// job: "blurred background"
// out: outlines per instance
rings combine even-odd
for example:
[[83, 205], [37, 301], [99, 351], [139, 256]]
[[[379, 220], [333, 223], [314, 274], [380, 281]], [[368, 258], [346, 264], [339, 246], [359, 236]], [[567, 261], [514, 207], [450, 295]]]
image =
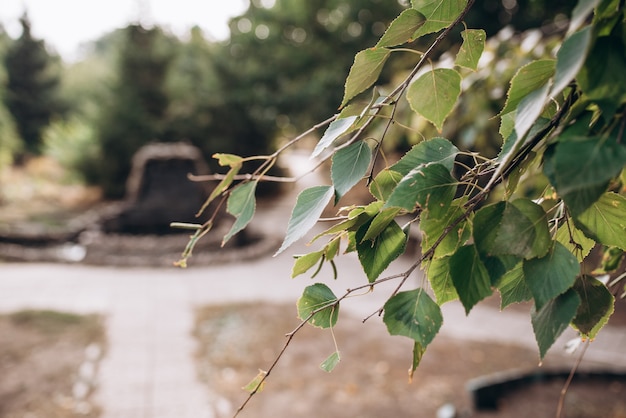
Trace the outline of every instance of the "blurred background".
[[[375, 44], [390, 23], [409, 3], [402, 0], [232, 0], [228, 1], [158, 0], [0, 0], [0, 244], [20, 244], [21, 253], [48, 241], [76, 240], [95, 218], [83, 216], [104, 203], [128, 200], [134, 155], [147, 144], [186, 144], [200, 152], [190, 158], [209, 172], [220, 172], [211, 156], [218, 151], [246, 156], [267, 153], [336, 112], [343, 95], [343, 84], [356, 53]], [[0, 416], [208, 417], [230, 416], [242, 398], [239, 388], [275, 357], [284, 334], [296, 325], [286, 313], [302, 290], [301, 283], [290, 282], [291, 255], [270, 259], [272, 249], [264, 246], [255, 257], [240, 251], [222, 264], [183, 271], [160, 269], [151, 254], [169, 244], [169, 240], [111, 239], [103, 243], [105, 253], [118, 252], [119, 258], [100, 258], [105, 267], [0, 262]], [[245, 415], [290, 416], [328, 416], [415, 416], [416, 402], [425, 416], [469, 410], [472, 402], [463, 385], [472, 378], [514, 366], [535, 368], [537, 356], [525, 305], [497, 323], [498, 301], [489, 301], [466, 324], [463, 312], [450, 307], [451, 326], [429, 351], [416, 386], [404, 385], [411, 347], [386, 342], [384, 329], [362, 332], [355, 325], [380, 306], [380, 298], [350, 311], [352, 325], [337, 330], [346, 350], [345, 368], [332, 381], [316, 367], [332, 345], [320, 347], [320, 336], [309, 329], [289, 359], [275, 389]], [[461, 148], [494, 157], [502, 145], [495, 116], [504, 103], [509, 81], [518, 68], [534, 59], [553, 55], [558, 36], [566, 30], [573, 0], [478, 0], [467, 19], [468, 28], [485, 28], [489, 39], [478, 71], [466, 77], [462, 98], [441, 134]], [[393, 128], [385, 139], [384, 151], [390, 158], [438, 132], [403, 104], [394, 116], [410, 130]], [[262, 229], [281, 236], [294, 196], [284, 202], [271, 199], [257, 208]], [[416, 54], [394, 54], [379, 81], [383, 93], [404, 77], [417, 60]], [[611, 381], [594, 395], [596, 405], [612, 405], [608, 400], [625, 399], [625, 384]], [[462, 38], [455, 36], [435, 54], [435, 60], [447, 60]], [[526, 408], [535, 394], [525, 397], [505, 416], [518, 417], [521, 408], [536, 416], [546, 416]], [[358, 263], [348, 260], [343, 274], [357, 281], [363, 274]], [[70, 245], [63, 261], [83, 261], [83, 250]], [[307, 168], [308, 155], [285, 163], [285, 167]], [[187, 151], [161, 146], [152, 156], [166, 149], [178, 158]], [[542, 402], [552, 408], [559, 385]], [[184, 248], [185, 237], [171, 246], [175, 255]], [[571, 366], [572, 358], [559, 357], [555, 365]], [[420, 50], [434, 38], [426, 36], [414, 46]], [[17, 224], [29, 225], [28, 233], [14, 230]], [[610, 416], [594, 408], [587, 416]], [[624, 361], [604, 355], [615, 367]], [[320, 131], [303, 144], [315, 144]], [[198, 391], [198, 377], [207, 384]], [[2, 245], [0, 259], [9, 258]], [[521, 333], [511, 323], [525, 327]]]
[[[236, 1], [223, 5], [217, 2], [205, 2], [200, 6], [190, 1], [147, 0], [88, 3], [68, 0], [58, 2], [3, 0], [0, 9], [0, 161], [3, 183], [15, 184], [17, 173], [6, 173], [11, 167], [23, 171], [52, 170], [61, 183], [95, 186], [105, 200], [122, 198], [132, 156], [144, 143], [186, 141], [198, 147], [207, 159], [216, 151], [250, 155], [269, 152], [286, 139], [335, 113], [343, 93], [343, 84], [355, 53], [376, 43], [390, 21], [405, 7], [402, 1], [323, 0], [303, 3], [270, 0]], [[527, 60], [550, 51], [540, 45], [543, 38], [564, 29], [572, 5], [570, 1], [516, 0], [481, 0], [468, 20], [468, 26], [486, 28], [490, 36], [509, 24], [509, 34], [502, 39], [504, 46], [493, 45], [492, 53], [507, 54], [511, 68], [498, 68], [497, 77], [479, 82], [493, 83], [472, 99], [473, 107], [463, 107], [463, 118], [447, 128], [451, 139], [464, 142], [465, 148], [498, 148], [499, 141], [487, 127], [464, 126], [475, 120], [476, 113], [492, 114], [500, 106], [510, 73]], [[401, 76], [416, 60], [411, 54], [398, 55], [380, 80], [383, 84]], [[531, 27], [544, 29], [523, 49], [505, 42], [522, 42], [512, 36]], [[421, 138], [398, 133], [388, 146], [404, 148]], [[3, 187], [3, 200], [10, 199], [10, 187]]]

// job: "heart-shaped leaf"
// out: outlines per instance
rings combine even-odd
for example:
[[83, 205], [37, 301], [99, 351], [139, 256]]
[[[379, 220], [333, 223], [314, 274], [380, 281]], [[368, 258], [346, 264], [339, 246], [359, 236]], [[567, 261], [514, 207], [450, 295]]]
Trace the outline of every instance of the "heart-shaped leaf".
[[425, 290], [420, 288], [410, 291], [401, 292], [389, 299], [384, 307], [384, 315], [383, 320], [386, 325], [390, 335], [396, 335], [405, 336], [412, 339], [424, 348], [431, 342], [439, 331], [443, 323], [443, 318], [440, 308], [430, 297]]
[[298, 316], [303, 321], [308, 318], [308, 322], [315, 327], [324, 328], [334, 327], [337, 321], [339, 312], [339, 305], [337, 302], [337, 298], [329, 287], [321, 283], [316, 284], [306, 287], [303, 294], [297, 302]]
[[406, 97], [412, 109], [419, 114], [434, 124], [440, 132], [442, 129], [444, 120], [451, 112], [459, 97], [461, 90], [461, 77], [459, 73], [452, 69], [440, 68], [428, 72], [422, 75], [409, 86]]

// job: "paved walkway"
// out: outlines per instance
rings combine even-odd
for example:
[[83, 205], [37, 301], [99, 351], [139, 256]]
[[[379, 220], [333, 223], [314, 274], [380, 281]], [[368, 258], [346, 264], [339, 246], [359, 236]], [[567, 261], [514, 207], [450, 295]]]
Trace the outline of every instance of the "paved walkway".
[[[0, 264], [0, 311], [7, 312], [25, 308], [42, 308], [85, 313], [100, 313], [106, 316], [109, 347], [98, 374], [97, 402], [104, 408], [103, 418], [204, 418], [221, 417], [233, 407], [198, 381], [193, 360], [195, 344], [191, 334], [195, 308], [204, 304], [244, 301], [295, 302], [310, 280], [303, 278], [291, 280], [292, 254], [311, 250], [300, 244], [276, 258], [266, 257], [242, 263], [185, 269], [167, 268], [156, 269], [99, 267], [55, 264]], [[528, 315], [515, 311], [501, 313], [487, 306], [477, 306], [467, 318], [458, 302], [444, 305], [445, 324], [441, 334], [471, 340], [496, 341], [526, 345], [536, 349]], [[626, 367], [626, 334], [623, 329], [607, 327], [587, 352], [587, 359]], [[365, 317], [380, 307], [395, 285], [391, 283], [379, 287], [372, 293], [360, 298], [351, 298], [341, 309]], [[338, 261], [341, 280], [326, 282], [339, 295], [347, 288], [366, 283], [356, 257], [347, 255]], [[291, 203], [278, 202], [268, 211], [261, 211], [257, 219], [260, 225], [281, 233], [285, 230]], [[408, 266], [409, 260], [401, 260], [392, 270], [399, 273]], [[554, 350], [574, 335], [569, 331], [555, 346]]]
[[[123, 269], [44, 264], [0, 264], [0, 310], [6, 312], [24, 308], [42, 308], [81, 312], [99, 312], [107, 316], [109, 348], [100, 368], [97, 402], [104, 407], [103, 418], [196, 418], [221, 416], [220, 410], [227, 411], [230, 406], [198, 382], [193, 361], [195, 344], [191, 335], [194, 307], [212, 303], [261, 300], [294, 303], [309, 280], [290, 280], [291, 257], [285, 256], [275, 259], [266, 259], [244, 264], [180, 270]], [[444, 305], [445, 324], [441, 333], [462, 339], [516, 343], [536, 349], [528, 316], [515, 311], [498, 313], [495, 309], [478, 305], [467, 318], [458, 302]], [[625, 366], [626, 334], [623, 329], [607, 327], [587, 352], [586, 359]], [[364, 317], [381, 306], [385, 297], [392, 288], [378, 289], [371, 295], [349, 300], [341, 309]], [[347, 258], [340, 265], [341, 280], [330, 284], [338, 295], [343, 289], [364, 282], [355, 258]], [[554, 346], [555, 350], [574, 334], [569, 332]]]

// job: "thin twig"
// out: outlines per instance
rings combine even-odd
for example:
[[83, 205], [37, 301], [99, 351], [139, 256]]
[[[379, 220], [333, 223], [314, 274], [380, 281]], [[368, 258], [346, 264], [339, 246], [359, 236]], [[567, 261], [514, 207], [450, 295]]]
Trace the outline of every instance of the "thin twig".
[[342, 296], [335, 300], [314, 310], [305, 318], [290, 332], [286, 334], [287, 340], [278, 354], [264, 375], [259, 381], [256, 386], [255, 389], [250, 392], [244, 401], [237, 410], [233, 416], [233, 418], [237, 417], [250, 401], [254, 395], [256, 395], [269, 376], [276, 367], [297, 333], [318, 313], [326, 309], [335, 309], [342, 301], [358, 291], [368, 288], [372, 288], [379, 284], [402, 277], [402, 274], [399, 275], [389, 276], [367, 284], [348, 289], [346, 291]]
[[561, 391], [557, 409], [556, 418], [561, 418], [563, 417], [565, 398], [577, 370], [580, 365], [588, 347], [591, 341], [587, 340], [575, 364], [571, 370], [569, 375]]
[[[279, 183], [293, 183], [298, 181], [298, 178], [294, 177], [272, 176], [265, 175], [261, 177], [262, 176], [254, 176], [251, 174], [242, 174], [232, 177], [236, 181], [246, 180], [251, 181], [269, 181]], [[195, 182], [218, 181], [222, 180], [228, 176], [225, 174], [199, 175], [188, 174], [188, 179]]]

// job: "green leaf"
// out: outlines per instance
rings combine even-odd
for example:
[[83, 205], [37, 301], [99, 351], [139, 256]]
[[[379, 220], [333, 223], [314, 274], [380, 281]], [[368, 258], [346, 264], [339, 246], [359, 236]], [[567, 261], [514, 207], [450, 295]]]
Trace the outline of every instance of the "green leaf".
[[452, 279], [454, 285], [467, 314], [479, 301], [492, 294], [490, 277], [487, 270], [480, 257], [475, 245], [462, 246], [450, 259], [450, 272]]
[[576, 315], [577, 309], [581, 302], [579, 296], [572, 288], [565, 293], [549, 301], [538, 311], [533, 308], [531, 312], [531, 320], [536, 340], [538, 344], [540, 352], [540, 357], [543, 358], [549, 349], [557, 339], [565, 330]]
[[501, 116], [501, 121], [500, 125], [499, 132], [503, 139], [504, 143], [502, 148], [501, 155], [505, 155], [510, 148], [512, 143], [514, 143], [517, 138], [516, 136], [511, 142], [511, 135], [514, 134], [516, 112], [510, 112]]
[[364, 141], [359, 141], [347, 147], [339, 150], [332, 156], [331, 176], [335, 191], [335, 203], [359, 182], [367, 172], [371, 162], [372, 156], [372, 152], [368, 144]]
[[517, 108], [515, 124], [515, 130], [518, 138], [523, 138], [528, 133], [542, 113], [547, 99], [550, 88], [550, 82], [548, 81], [543, 85], [530, 93], [521, 99]]
[[259, 393], [263, 391], [265, 384], [265, 378], [268, 372], [259, 369], [259, 373], [246, 385], [242, 389], [250, 393]]
[[429, 140], [423, 141], [413, 147], [396, 163], [391, 166], [390, 169], [401, 174], [403, 176], [407, 175], [410, 171], [421, 165], [433, 163], [438, 163], [446, 167], [449, 171], [453, 171], [455, 159], [459, 152], [458, 148], [445, 138], [436, 137]]
[[546, 157], [552, 161], [554, 173], [551, 179], [557, 192], [563, 199], [572, 213], [576, 216], [585, 210], [605, 192], [609, 181], [618, 176], [626, 164], [626, 146], [618, 143], [615, 138], [569, 136], [568, 131], [564, 131], [562, 139], [556, 146], [553, 155]]
[[559, 227], [555, 239], [566, 247], [571, 253], [575, 254], [579, 263], [583, 261], [595, 245], [595, 241], [585, 236], [583, 232], [570, 223], [570, 225], [564, 224]]
[[403, 174], [391, 170], [386, 168], [380, 171], [376, 176], [370, 185], [369, 190], [373, 196], [381, 201], [386, 201], [392, 193], [403, 177]]
[[450, 272], [450, 257], [446, 257], [444, 258], [434, 259], [429, 262], [426, 271], [426, 275], [430, 283], [436, 298], [437, 302], [440, 306], [449, 301], [455, 300], [459, 297], [452, 281], [452, 278]]
[[369, 228], [369, 224], [363, 225], [356, 234], [356, 246], [359, 260], [370, 283], [376, 280], [387, 267], [404, 252], [407, 238], [405, 234], [395, 221], [387, 226], [374, 240], [362, 240]]
[[607, 246], [616, 246], [622, 249], [626, 250], [626, 198], [620, 195], [613, 193], [606, 193], [588, 209], [575, 219], [577, 226], [589, 237]]
[[316, 224], [324, 209], [331, 199], [334, 194], [334, 189], [330, 186], [315, 186], [302, 191], [299, 195], [289, 221], [286, 236], [280, 248], [274, 255], [276, 256], [302, 237]]
[[292, 273], [291, 278], [294, 278], [304, 273], [310, 269], [314, 266], [320, 263], [324, 254], [323, 250], [318, 251], [303, 255], [297, 257], [292, 269]]
[[402, 12], [390, 25], [377, 44], [376, 47], [390, 47], [400, 45], [413, 40], [413, 36], [418, 29], [425, 23], [426, 19], [421, 13], [414, 9], [407, 9]]
[[579, 134], [579, 130], [584, 129], [585, 119], [579, 123], [573, 125], [563, 132], [554, 152], [555, 173], [556, 184], [554, 185], [559, 193], [564, 194], [583, 188], [603, 184], [619, 175], [626, 164], [626, 147], [619, 142], [616, 134], [607, 137], [599, 136], [583, 136]]
[[508, 255], [492, 256], [485, 256], [481, 254], [481, 259], [490, 277], [491, 286], [498, 287], [503, 276], [518, 265], [520, 261], [520, 257]]
[[344, 95], [340, 108], [344, 106], [353, 98], [360, 93], [366, 90], [376, 82], [391, 52], [385, 48], [372, 48], [361, 51], [357, 54], [346, 81]]
[[325, 258], [329, 261], [331, 261], [336, 257], [339, 252], [340, 248], [341, 236], [338, 236], [329, 242], [325, 248], [324, 251]]
[[[507, 202], [503, 213], [502, 218], [495, 228], [497, 228], [497, 233], [488, 253], [490, 255], [514, 255], [527, 258], [531, 258], [534, 255], [532, 250], [535, 239], [535, 226], [530, 219], [523, 214], [517, 207]], [[475, 229], [479, 229], [486, 226], [481, 222], [475, 224]]]
[[311, 243], [315, 241], [321, 237], [327, 235], [331, 235], [339, 233], [346, 231], [351, 231], [356, 229], [367, 221], [372, 218], [363, 213], [360, 215], [366, 215], [347, 219], [336, 224], [332, 226], [326, 230], [318, 234], [311, 239]]
[[235, 177], [239, 172], [242, 166], [243, 158], [239, 156], [231, 154], [215, 153], [212, 157], [218, 160], [219, 165], [224, 166], [230, 166], [231, 168], [226, 175], [214, 189], [210, 195], [206, 200], [199, 211], [197, 212], [196, 216], [200, 216], [214, 199], [226, 190], [232, 183]]
[[412, 7], [422, 13], [427, 19], [426, 23], [414, 34], [414, 39], [426, 34], [437, 32], [451, 24], [461, 13], [467, 5], [467, 0], [411, 0]]
[[443, 323], [443, 318], [439, 306], [430, 298], [425, 290], [420, 288], [410, 291], [401, 292], [389, 299], [384, 307], [384, 312], [383, 321], [386, 325], [390, 335], [398, 335], [407, 337], [412, 339], [424, 348], [432, 341], [440, 329]]
[[534, 61], [520, 68], [511, 81], [511, 85], [507, 94], [507, 99], [504, 107], [499, 115], [504, 115], [516, 109], [524, 97], [528, 96], [529, 94], [545, 85], [555, 72], [555, 61], [545, 59]]
[[235, 165], [230, 169], [226, 175], [220, 182], [212, 191], [210, 195], [206, 200], [199, 211], [197, 212], [196, 216], [200, 216], [206, 209], [213, 200], [227, 189], [233, 182], [235, 177], [239, 172], [241, 168], [241, 165]]
[[552, 243], [552, 239], [548, 225], [548, 216], [541, 206], [526, 198], [514, 199], [510, 203], [521, 212], [526, 219], [528, 219], [533, 226], [534, 230], [534, 238], [531, 243], [531, 248], [527, 256], [532, 257], [543, 257], [550, 250]]
[[560, 93], [574, 80], [581, 69], [587, 57], [591, 43], [592, 35], [591, 27], [587, 27], [573, 34], [564, 40], [557, 54], [556, 70], [554, 78], [554, 84], [550, 93], [550, 97], [555, 97]]
[[362, 239], [362, 241], [370, 240], [374, 240], [378, 235], [384, 231], [387, 227], [395, 218], [399, 214], [400, 209], [396, 208], [388, 208], [382, 210], [372, 221], [369, 226], [365, 235]]
[[531, 300], [533, 296], [526, 283], [523, 268], [523, 264], [520, 263], [502, 276], [499, 282], [498, 286], [501, 296], [501, 310], [514, 303], [519, 303]]
[[527, 258], [545, 255], [550, 247], [551, 239], [549, 233], [546, 214], [540, 206], [527, 199], [519, 199], [511, 203], [507, 202], [501, 202], [483, 207], [475, 214], [474, 223], [474, 238], [479, 251], [486, 256], [501, 255], [512, 255]]
[[340, 353], [337, 351], [333, 353], [326, 359], [320, 364], [320, 368], [325, 371], [329, 373], [333, 371], [340, 361]]
[[257, 181], [250, 181], [237, 186], [231, 193], [227, 202], [227, 212], [237, 218], [230, 230], [223, 239], [222, 246], [234, 235], [245, 228], [252, 219], [254, 215], [256, 206], [255, 192], [257, 184]]
[[473, 235], [475, 243], [479, 252], [487, 256], [493, 255], [492, 250], [493, 252], [494, 243], [498, 233], [498, 226], [501, 222], [505, 210], [508, 202], [500, 202], [484, 206], [475, 213], [473, 224]]
[[[467, 202], [467, 198], [454, 201], [445, 215], [434, 218], [428, 210], [423, 212], [420, 219], [420, 227], [423, 234], [423, 238], [421, 244], [423, 254], [429, 251], [430, 249], [453, 221], [463, 215], [464, 211], [463, 205]], [[471, 232], [466, 220], [463, 220], [449, 232], [443, 240], [439, 244], [434, 252], [434, 258], [439, 258], [451, 255], [470, 238]]]
[[580, 268], [576, 257], [559, 242], [555, 242], [553, 249], [545, 257], [523, 261], [523, 269], [526, 282], [534, 297], [536, 308], [539, 310], [552, 299], [566, 291], [573, 286], [580, 271]]
[[354, 123], [358, 118], [357, 116], [350, 116], [348, 117], [334, 120], [328, 127], [324, 134], [320, 140], [317, 144], [312, 154], [312, 157], [315, 157], [319, 155], [337, 139], [348, 131]]
[[572, 12], [572, 16], [570, 20], [570, 25], [568, 31], [567, 36], [576, 31], [584, 24], [588, 17], [593, 11], [593, 10], [598, 4], [601, 0], [579, 0], [577, 5], [574, 8]]
[[486, 32], [480, 28], [479, 30], [473, 29], [468, 29], [461, 32], [463, 42], [457, 55], [455, 62], [456, 65], [467, 68], [471, 70], [476, 70], [480, 58], [484, 49], [486, 38]]
[[[308, 322], [315, 327], [324, 328], [334, 327], [337, 321], [339, 312], [339, 305], [337, 302], [337, 298], [329, 287], [321, 283], [316, 283], [305, 288], [303, 294], [297, 302], [298, 316], [303, 321], [309, 318]], [[320, 312], [313, 313], [318, 310]]]
[[344, 220], [322, 232], [314, 237], [311, 242], [315, 241], [321, 237], [327, 235], [337, 234], [346, 231], [357, 231], [361, 226], [369, 221], [378, 214], [384, 203], [381, 201], [375, 201], [365, 206], [361, 206], [354, 209], [348, 214], [348, 219]]
[[386, 202], [385, 207], [399, 207], [411, 212], [415, 209], [416, 204], [431, 211], [432, 216], [441, 216], [446, 213], [454, 197], [457, 186], [457, 182], [452, 176], [447, 168], [440, 164], [430, 164], [432, 165], [421, 166], [413, 170], [406, 175], [394, 190]]
[[623, 75], [623, 71], [626, 66], [625, 41], [618, 36], [606, 36], [598, 39], [589, 54], [582, 69], [578, 74], [577, 80], [581, 88], [587, 97], [598, 104], [606, 115], [607, 119], [612, 117], [615, 112], [626, 100], [626, 79]]
[[443, 123], [446, 118], [451, 112], [457, 101], [461, 91], [461, 77], [459, 73], [452, 69], [440, 68], [428, 72], [422, 75], [409, 86], [406, 97], [412, 109], [434, 124], [440, 132], [442, 129]]
[[577, 279], [574, 289], [582, 301], [577, 311], [576, 316], [573, 321], [573, 325], [585, 338], [594, 339], [599, 331], [608, 321], [614, 310], [614, 306], [615, 298], [603, 283], [591, 276], [585, 275]]

